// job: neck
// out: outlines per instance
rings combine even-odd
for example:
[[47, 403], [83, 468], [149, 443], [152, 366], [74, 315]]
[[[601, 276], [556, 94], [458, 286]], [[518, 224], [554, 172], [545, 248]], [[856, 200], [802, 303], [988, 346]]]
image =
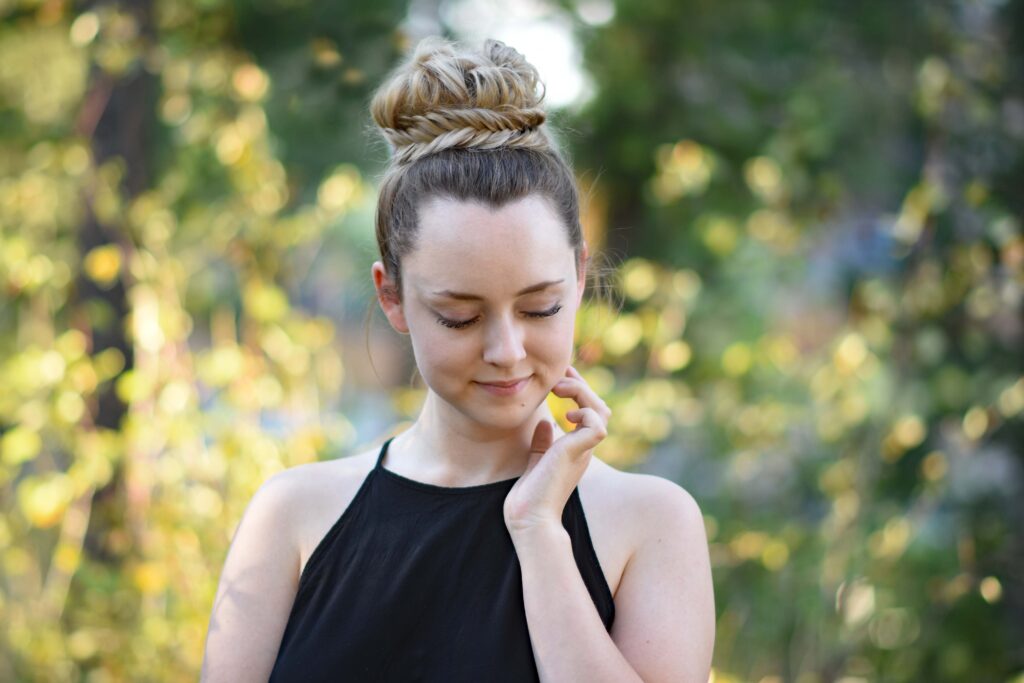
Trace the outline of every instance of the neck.
[[443, 486], [469, 486], [519, 477], [525, 471], [534, 430], [540, 421], [547, 420], [553, 424], [555, 440], [564, 434], [554, 419], [546, 402], [542, 402], [531, 416], [520, 425], [507, 429], [502, 429], [472, 421], [454, 410], [429, 389], [426, 400], [419, 416], [413, 425], [394, 439], [388, 451], [388, 467], [418, 480], [431, 482]]

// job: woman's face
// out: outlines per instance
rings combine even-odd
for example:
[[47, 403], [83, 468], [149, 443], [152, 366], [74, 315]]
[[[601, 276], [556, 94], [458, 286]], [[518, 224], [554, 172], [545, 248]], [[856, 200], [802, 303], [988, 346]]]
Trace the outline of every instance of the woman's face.
[[[395, 330], [410, 334], [417, 366], [429, 389], [469, 419], [499, 429], [513, 429], [528, 420], [572, 361], [575, 317], [585, 286], [585, 272], [576, 273], [574, 253], [568, 241], [567, 231], [545, 198], [532, 194], [495, 210], [483, 204], [443, 198], [432, 199], [420, 208], [416, 250], [403, 258], [403, 302], [381, 292], [386, 276], [379, 260], [372, 269], [382, 307]], [[487, 389], [481, 384], [525, 379], [517, 392], [505, 396]]]

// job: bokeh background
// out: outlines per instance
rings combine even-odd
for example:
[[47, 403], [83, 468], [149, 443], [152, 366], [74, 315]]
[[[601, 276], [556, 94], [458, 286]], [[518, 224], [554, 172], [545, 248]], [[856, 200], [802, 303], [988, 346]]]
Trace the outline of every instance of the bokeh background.
[[584, 189], [586, 238], [610, 265], [612, 302], [590, 299], [578, 318], [580, 368], [615, 413], [599, 456], [620, 468], [672, 478], [693, 493], [704, 513], [714, 572], [718, 623], [713, 682], [1024, 682], [1024, 235], [1024, 3], [1020, 0], [906, 0], [884, 3], [818, 3], [801, 0], [505, 0], [131, 0], [75, 3], [65, 0], [0, 0], [0, 681], [196, 681], [216, 584], [234, 529], [256, 487], [283, 467], [352, 454], [407, 426], [423, 396], [408, 347], [376, 311], [368, 268], [377, 255], [372, 224], [375, 184], [388, 154], [366, 115], [370, 93], [409, 46], [427, 34], [506, 40], [537, 65], [548, 85], [546, 103]]

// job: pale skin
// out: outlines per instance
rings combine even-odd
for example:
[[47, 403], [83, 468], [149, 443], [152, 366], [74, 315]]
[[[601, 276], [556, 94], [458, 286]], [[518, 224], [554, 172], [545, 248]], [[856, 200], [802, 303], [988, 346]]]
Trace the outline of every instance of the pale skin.
[[[418, 421], [394, 440], [387, 456], [387, 467], [415, 479], [446, 486], [467, 486], [520, 476], [505, 500], [504, 517], [522, 568], [524, 606], [534, 655], [542, 681], [708, 681], [714, 638], [714, 603], [706, 535], [698, 505], [684, 489], [665, 479], [616, 471], [591, 456], [606, 436], [611, 412], [571, 363], [575, 315], [583, 296], [585, 279], [558, 218], [544, 198], [530, 196], [498, 208], [448, 199], [430, 201], [420, 208], [417, 248], [403, 259], [403, 290], [401, 298], [379, 261], [371, 269], [379, 303], [393, 329], [408, 336], [428, 393]], [[255, 495], [232, 542], [213, 609], [202, 680], [266, 680], [273, 665], [303, 565], [339, 510], [313, 515], [328, 463], [314, 463], [274, 475]], [[596, 546], [615, 598], [616, 617], [611, 632], [606, 631], [577, 567], [560, 515], [572, 491], [580, 485]], [[557, 427], [544, 399], [550, 393], [573, 400], [579, 406], [566, 416], [577, 427], [566, 434]], [[515, 396], [494, 396], [478, 383], [529, 378]], [[274, 534], [294, 539], [289, 549], [260, 540]], [[476, 300], [437, 295], [442, 290], [473, 294]], [[555, 284], [521, 296], [520, 290], [545, 281]], [[365, 469], [347, 476], [349, 489], [365, 475]], [[372, 462], [374, 452], [346, 460]], [[334, 481], [330, 494], [336, 499], [339, 488]]]

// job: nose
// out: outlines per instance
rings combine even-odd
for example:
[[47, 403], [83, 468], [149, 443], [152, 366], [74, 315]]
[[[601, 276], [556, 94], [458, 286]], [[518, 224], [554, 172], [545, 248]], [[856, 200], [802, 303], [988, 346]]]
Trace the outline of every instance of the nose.
[[523, 340], [523, 331], [516, 321], [505, 316], [498, 316], [486, 331], [485, 339], [484, 360], [494, 365], [501, 366], [516, 367], [526, 356]]

